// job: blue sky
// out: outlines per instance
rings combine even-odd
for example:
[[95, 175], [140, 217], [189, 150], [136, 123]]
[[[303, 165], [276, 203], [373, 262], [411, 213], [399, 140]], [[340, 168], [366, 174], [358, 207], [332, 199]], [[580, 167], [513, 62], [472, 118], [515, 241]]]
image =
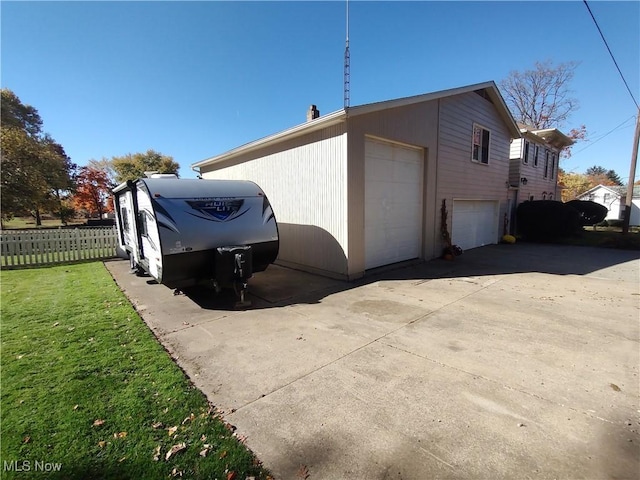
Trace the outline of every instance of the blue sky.
[[[343, 60], [345, 36], [345, 2], [1, 2], [1, 86], [13, 90], [23, 102], [38, 108], [46, 131], [62, 144], [73, 161], [83, 166], [87, 161], [153, 149], [174, 157], [181, 165], [181, 177], [194, 177], [190, 164], [303, 122], [309, 105], [316, 104], [323, 115], [343, 107]], [[351, 106], [504, 78], [510, 71], [531, 68], [536, 61], [581, 62], [571, 86], [581, 105], [563, 130], [586, 124], [592, 141], [575, 146], [573, 157], [562, 161], [564, 170], [580, 172], [595, 164], [614, 169], [625, 181], [629, 173], [636, 109], [595, 27], [583, 2], [350, 2]], [[589, 2], [635, 98], [640, 102], [640, 2], [601, 2]]]

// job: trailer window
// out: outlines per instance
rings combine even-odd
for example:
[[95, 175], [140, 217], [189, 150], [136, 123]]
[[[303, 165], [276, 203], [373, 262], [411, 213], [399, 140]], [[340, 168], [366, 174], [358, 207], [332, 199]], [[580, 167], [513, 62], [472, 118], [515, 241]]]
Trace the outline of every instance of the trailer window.
[[129, 225], [128, 212], [126, 208], [122, 208], [121, 211], [121, 216], [124, 230], [129, 230]]
[[143, 236], [148, 236], [147, 219], [145, 212], [141, 211], [140, 213], [139, 211], [139, 222], [140, 234]]

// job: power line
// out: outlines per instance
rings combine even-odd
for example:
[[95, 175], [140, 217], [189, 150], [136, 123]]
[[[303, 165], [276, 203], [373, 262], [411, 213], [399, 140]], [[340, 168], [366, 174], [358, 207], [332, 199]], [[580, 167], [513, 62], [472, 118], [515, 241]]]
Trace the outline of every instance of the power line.
[[640, 107], [633, 94], [611, 50], [604, 36], [602, 31], [595, 18], [587, 2], [587, 0], [583, 0], [584, 3], [591, 16], [592, 19], [599, 32], [602, 39], [622, 79], [630, 95], [636, 106], [636, 108], [640, 109]]
[[637, 118], [634, 116], [632, 116], [628, 118], [623, 122], [608, 132], [602, 135], [593, 141], [588, 143], [588, 145], [574, 153], [572, 153], [572, 155], [576, 155], [581, 152], [592, 146], [612, 133], [624, 126], [630, 120]]

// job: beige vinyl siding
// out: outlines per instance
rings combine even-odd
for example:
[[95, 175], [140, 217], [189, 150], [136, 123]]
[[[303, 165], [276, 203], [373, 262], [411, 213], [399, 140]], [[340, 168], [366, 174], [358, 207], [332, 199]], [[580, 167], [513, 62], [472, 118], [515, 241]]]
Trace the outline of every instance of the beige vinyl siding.
[[337, 125], [235, 158], [225, 163], [201, 169], [204, 178], [253, 180], [264, 190], [272, 205], [278, 223], [280, 242], [278, 261], [283, 264], [340, 277], [347, 275], [346, 251], [348, 247], [347, 234], [346, 169], [346, 136], [344, 123]]
[[[527, 185], [520, 184], [520, 189], [519, 202], [524, 201], [533, 196], [535, 200], [542, 200], [544, 194], [548, 200], [551, 193], [553, 200], [560, 200], [560, 193], [557, 187], [557, 177], [559, 153], [557, 149], [551, 148], [546, 146], [542, 143], [535, 143], [539, 146], [539, 166], [534, 168], [532, 160], [529, 165], [520, 164], [520, 176], [527, 178]], [[548, 147], [550, 160], [547, 178], [544, 176], [545, 152]], [[553, 179], [551, 175], [551, 163], [555, 152], [556, 158]]]
[[517, 159], [522, 160], [523, 154], [523, 147], [524, 139], [520, 138], [521, 139], [513, 139], [513, 140], [510, 146], [510, 152], [509, 159]]
[[364, 184], [365, 144], [366, 138], [376, 138], [422, 148], [424, 153], [423, 184], [423, 213], [425, 229], [423, 233], [422, 258], [430, 259], [434, 257], [437, 239], [433, 226], [435, 222], [435, 194], [436, 162], [435, 153], [437, 148], [438, 128], [437, 113], [437, 100], [379, 111], [348, 118], [349, 143], [348, 148], [349, 162], [348, 166], [349, 242], [349, 270], [352, 277], [358, 277], [365, 271], [364, 240], [364, 205], [365, 193]]
[[[510, 146], [510, 134], [492, 103], [474, 93], [467, 93], [453, 97], [445, 98], [440, 101], [439, 131], [440, 137], [438, 153], [437, 194], [438, 204], [446, 198], [450, 216], [455, 214], [451, 209], [454, 200], [498, 200], [500, 205], [498, 219], [501, 222], [507, 206], [509, 166]], [[474, 123], [482, 126], [491, 132], [489, 158], [488, 165], [471, 161], [473, 127]]]

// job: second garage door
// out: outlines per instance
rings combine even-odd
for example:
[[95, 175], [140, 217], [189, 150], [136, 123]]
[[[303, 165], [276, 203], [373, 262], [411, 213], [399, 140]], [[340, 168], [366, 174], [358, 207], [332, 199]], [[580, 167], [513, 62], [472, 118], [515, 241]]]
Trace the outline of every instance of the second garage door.
[[454, 200], [453, 204], [452, 223], [452, 243], [459, 246], [464, 250], [496, 243], [498, 239], [498, 201], [488, 201]]
[[365, 148], [365, 268], [368, 269], [401, 261], [420, 257], [422, 241], [422, 205], [423, 153], [421, 149], [372, 139], [366, 139]]

